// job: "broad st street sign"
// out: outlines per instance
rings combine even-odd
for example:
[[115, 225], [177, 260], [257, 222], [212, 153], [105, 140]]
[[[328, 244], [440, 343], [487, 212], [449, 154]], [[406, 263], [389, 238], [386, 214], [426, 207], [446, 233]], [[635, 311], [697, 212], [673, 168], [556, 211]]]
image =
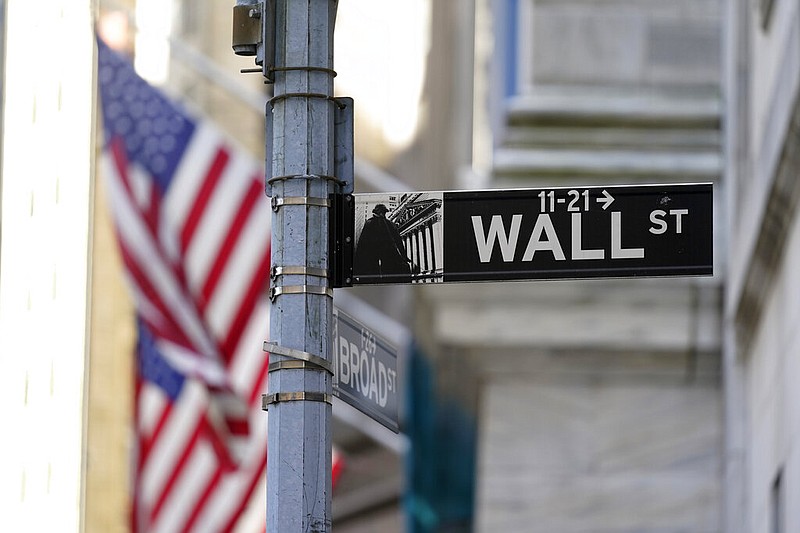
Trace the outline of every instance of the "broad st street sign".
[[333, 342], [334, 394], [373, 419], [395, 432], [399, 432], [398, 417], [398, 399], [397, 350], [390, 344], [353, 318], [339, 309], [334, 307]]
[[682, 184], [438, 192], [357, 194], [352, 205], [354, 249], [351, 284], [417, 283], [617, 277], [713, 275], [713, 201], [711, 184]]

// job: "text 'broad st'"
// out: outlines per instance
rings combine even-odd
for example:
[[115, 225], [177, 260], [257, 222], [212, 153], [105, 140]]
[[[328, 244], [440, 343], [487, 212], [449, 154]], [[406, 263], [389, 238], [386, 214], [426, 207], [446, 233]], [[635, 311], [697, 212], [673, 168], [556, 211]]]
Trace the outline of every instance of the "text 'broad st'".
[[398, 433], [398, 401], [397, 350], [387, 342], [349, 315], [334, 307], [333, 351], [334, 379], [334, 393], [343, 400], [393, 431]]

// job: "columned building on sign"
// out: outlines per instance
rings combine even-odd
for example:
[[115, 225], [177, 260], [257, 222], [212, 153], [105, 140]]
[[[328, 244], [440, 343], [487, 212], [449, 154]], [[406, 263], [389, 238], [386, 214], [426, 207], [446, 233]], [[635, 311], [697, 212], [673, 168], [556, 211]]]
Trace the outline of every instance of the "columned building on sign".
[[423, 197], [419, 194], [410, 193], [403, 196], [398, 208], [393, 213], [391, 219], [397, 225], [405, 244], [406, 251], [414, 269], [412, 273], [414, 281], [419, 282], [433, 281], [443, 275], [443, 266], [440, 261], [443, 256], [443, 244], [441, 238], [443, 222], [441, 216], [442, 199]]

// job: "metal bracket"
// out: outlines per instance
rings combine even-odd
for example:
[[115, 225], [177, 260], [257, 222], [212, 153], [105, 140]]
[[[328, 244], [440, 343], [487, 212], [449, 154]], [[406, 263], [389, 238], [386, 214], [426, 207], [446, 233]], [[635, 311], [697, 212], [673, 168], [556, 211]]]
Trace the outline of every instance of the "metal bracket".
[[277, 102], [288, 99], [296, 98], [319, 99], [332, 102], [338, 106], [342, 105], [334, 97], [323, 93], [299, 92], [288, 92], [286, 93], [278, 94], [269, 99], [267, 103], [273, 108]]
[[331, 204], [330, 200], [327, 198], [299, 196], [297, 197], [273, 197], [271, 202], [273, 211], [278, 211], [280, 207], [287, 205], [301, 205], [323, 207], [329, 208]]
[[294, 179], [303, 180], [307, 180], [320, 179], [331, 182], [338, 186], [346, 186], [345, 182], [334, 176], [323, 175], [319, 174], [292, 174], [288, 175], [271, 177], [266, 180], [267, 194], [268, 196], [272, 196], [272, 188], [273, 184], [279, 181], [286, 181]]
[[336, 192], [343, 194], [352, 194], [354, 190], [354, 103], [353, 97], [336, 97], [337, 105], [334, 111], [334, 173], [339, 179], [340, 188]]
[[277, 297], [283, 294], [313, 294], [333, 297], [333, 291], [330, 287], [313, 285], [292, 285], [288, 286], [281, 286], [271, 287], [269, 291], [269, 298], [273, 303]]
[[303, 370], [308, 369], [321, 371], [325, 370], [314, 364], [305, 361], [293, 360], [284, 360], [282, 361], [273, 362], [268, 365], [268, 372], [270, 373], [281, 370]]
[[284, 72], [293, 71], [314, 72], [318, 72], [325, 73], [333, 77], [337, 77], [337, 72], [334, 70], [329, 68], [316, 66], [304, 66], [290, 67], [274, 67], [270, 68], [270, 72]]
[[347, 194], [332, 194], [333, 205], [330, 211], [329, 224], [329, 267], [331, 271], [330, 283], [332, 287], [336, 288], [352, 286], [354, 250], [355, 246], [354, 232], [355, 224], [355, 203], [353, 195]]
[[[308, 363], [328, 372], [332, 376], [334, 373], [332, 363], [323, 358], [313, 354], [299, 350], [284, 347], [265, 341], [263, 344], [263, 350], [272, 354], [288, 357], [297, 361]], [[272, 362], [269, 371], [271, 372]]]
[[282, 275], [292, 275], [311, 276], [323, 278], [328, 278], [328, 270], [320, 268], [299, 266], [274, 266], [271, 270], [270, 276], [273, 280]]
[[262, 410], [266, 411], [271, 404], [290, 401], [313, 401], [325, 403], [332, 405], [333, 402], [332, 395], [326, 393], [316, 392], [288, 392], [268, 394], [262, 395]]

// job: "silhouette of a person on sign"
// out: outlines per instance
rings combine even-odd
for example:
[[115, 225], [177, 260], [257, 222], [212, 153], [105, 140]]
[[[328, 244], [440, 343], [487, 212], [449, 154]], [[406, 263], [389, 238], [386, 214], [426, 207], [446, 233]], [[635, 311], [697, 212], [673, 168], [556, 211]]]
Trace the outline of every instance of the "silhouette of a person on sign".
[[373, 215], [365, 223], [357, 244], [354, 259], [354, 276], [366, 278], [365, 281], [399, 283], [411, 283], [410, 261], [407, 256], [403, 240], [395, 224], [386, 218], [388, 208], [383, 204], [376, 204], [372, 211]]

